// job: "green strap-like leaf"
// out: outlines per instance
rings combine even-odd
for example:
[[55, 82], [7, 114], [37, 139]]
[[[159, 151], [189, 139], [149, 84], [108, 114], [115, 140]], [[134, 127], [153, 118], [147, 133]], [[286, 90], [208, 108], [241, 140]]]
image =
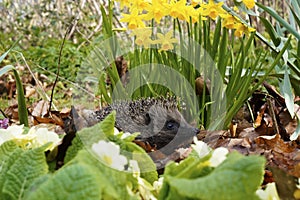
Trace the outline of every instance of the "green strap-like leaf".
[[18, 113], [20, 124], [23, 124], [28, 127], [29, 126], [28, 119], [28, 114], [26, 105], [24, 92], [22, 83], [19, 75], [17, 71], [14, 66], [10, 65], [8, 65], [0, 69], [0, 76], [12, 70], [13, 70], [14, 75], [16, 80], [17, 91], [18, 107]]
[[290, 25], [290, 24], [277, 14], [277, 12], [271, 8], [267, 6], [265, 6], [257, 2], [256, 1], [256, 5], [257, 5], [268, 13], [273, 17], [292, 34], [299, 40], [300, 40], [300, 36], [299, 32]]
[[283, 81], [280, 85], [280, 89], [281, 93], [283, 96], [285, 100], [285, 103], [290, 114], [293, 119], [295, 114], [294, 105], [294, 99], [293, 95], [292, 88], [289, 76], [288, 67], [289, 66], [285, 66], [285, 72]]
[[278, 47], [281, 41], [280, 37], [279, 37], [274, 28], [272, 24], [266, 19], [262, 17], [260, 17], [260, 18], [264, 25], [266, 29], [266, 30], [270, 36], [271, 39], [276, 47]]

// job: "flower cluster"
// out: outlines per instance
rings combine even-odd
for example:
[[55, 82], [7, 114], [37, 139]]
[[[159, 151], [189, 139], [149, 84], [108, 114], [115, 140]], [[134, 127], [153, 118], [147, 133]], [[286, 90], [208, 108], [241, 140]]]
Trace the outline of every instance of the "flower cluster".
[[[223, 2], [215, 3], [214, 0], [209, 0], [208, 3], [204, 2], [201, 0], [192, 0], [191, 2], [187, 2], [187, 0], [136, 0], [132, 1], [124, 0], [119, 0], [122, 8], [126, 6], [129, 10], [129, 14], [122, 13], [123, 17], [120, 21], [128, 23], [128, 28], [132, 30], [146, 27], [146, 22], [154, 19], [156, 23], [160, 23], [163, 17], [171, 16], [172, 18], [181, 20], [185, 21], [189, 23], [195, 23], [201, 20], [207, 20], [207, 16], [208, 17], [215, 21], [217, 17], [221, 17], [223, 21], [223, 27], [235, 30], [235, 36], [241, 37], [244, 33], [245, 35], [256, 30], [248, 26], [243, 23], [237, 18], [228, 13], [222, 8]], [[252, 9], [255, 5], [255, 0], [241, 0], [239, 1], [245, 5], [247, 9]], [[146, 46], [150, 44], [149, 41], [145, 40], [145, 43], [142, 44]], [[142, 40], [139, 40], [140, 44]]]
[[133, 30], [132, 34], [130, 34], [135, 36], [135, 44], [139, 45], [140, 46], [144, 46], [146, 49], [150, 47], [150, 45], [156, 45], [154, 44], [160, 45], [160, 50], [164, 50], [165, 51], [173, 49], [174, 46], [173, 45], [174, 43], [178, 43], [178, 40], [175, 38], [173, 38], [173, 31], [170, 31], [165, 34], [159, 33], [157, 33], [157, 39], [153, 39], [151, 38], [152, 32], [152, 30], [148, 28], [140, 28]]
[[3, 143], [7, 141], [12, 140], [19, 146], [25, 149], [29, 149], [39, 147], [45, 144], [50, 142], [52, 143], [47, 149], [47, 150], [51, 150], [55, 148], [61, 141], [57, 134], [51, 131], [50, 131], [46, 128], [32, 127], [27, 134], [23, 134], [24, 130], [24, 126], [22, 125], [12, 125], [14, 126], [10, 126], [6, 129], [0, 129], [0, 145]]

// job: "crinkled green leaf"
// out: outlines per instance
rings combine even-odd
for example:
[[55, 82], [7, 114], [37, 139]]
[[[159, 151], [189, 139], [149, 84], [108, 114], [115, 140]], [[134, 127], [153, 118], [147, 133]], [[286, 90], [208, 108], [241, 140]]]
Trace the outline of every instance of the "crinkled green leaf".
[[175, 197], [175, 195], [180, 199], [188, 198], [195, 199], [219, 199], [217, 200], [227, 199], [234, 200], [247, 199], [251, 200], [258, 199], [255, 192], [259, 187], [263, 180], [265, 161], [264, 157], [254, 156], [243, 156], [238, 153], [231, 153], [225, 161], [216, 168], [208, 175], [196, 179], [179, 178], [171, 176], [165, 176], [165, 180], [169, 186], [167, 196], [160, 196], [160, 199], [171, 199]]
[[64, 163], [66, 164], [67, 163], [74, 158], [77, 154], [79, 150], [83, 149], [83, 144], [80, 138], [76, 134], [76, 137], [72, 140], [72, 144], [67, 150], [66, 155], [64, 159]]
[[6, 160], [12, 153], [15, 149], [20, 148], [11, 140], [5, 142], [1, 145], [0, 146], [0, 162], [2, 166], [2, 162]]
[[33, 181], [40, 176], [48, 172], [48, 166], [46, 160], [44, 150], [49, 146], [48, 144], [39, 148], [23, 151], [25, 150], [16, 149], [11, 155], [3, 167], [6, 171], [1, 171], [1, 180], [3, 180], [3, 184], [2, 193], [6, 198], [11, 199], [21, 199], [28, 188]]
[[[3, 193], [3, 189], [6, 178], [6, 175], [11, 166], [20, 156], [24, 151], [24, 150], [20, 148], [16, 148], [12, 147], [14, 143], [13, 141], [10, 141], [3, 143], [1, 146], [2, 155], [0, 160], [1, 162], [0, 169], [1, 167], [0, 174], [0, 199], [5, 199], [8, 197], [7, 194]], [[9, 149], [13, 150], [11, 151], [13, 152], [9, 152]]]
[[137, 180], [133, 177], [132, 173], [125, 172], [123, 171], [119, 171], [109, 167], [98, 160], [99, 159], [88, 150], [80, 150], [77, 155], [72, 161], [68, 163], [66, 167], [69, 165], [73, 165], [78, 163], [81, 164], [85, 164], [94, 167], [93, 172], [97, 174], [93, 175], [97, 178], [98, 177], [102, 177], [104, 181], [102, 181], [104, 186], [102, 195], [106, 197], [105, 199], [112, 199], [110, 198], [119, 199], [128, 199], [133, 197], [134, 195], [128, 193], [128, 187], [132, 187], [133, 192], [138, 187]]
[[66, 156], [64, 162], [66, 163], [68, 162], [76, 156], [77, 152], [83, 148], [84, 146], [89, 148], [93, 145], [92, 144], [96, 143], [100, 140], [104, 140], [105, 138], [110, 137], [114, 135], [114, 128], [116, 112], [114, 111], [108, 115], [103, 121], [91, 127], [88, 127], [81, 130], [76, 133], [76, 137], [73, 139], [72, 144], [68, 149], [66, 153]]
[[36, 183], [37, 188], [30, 188], [33, 190], [27, 193], [24, 199], [33, 200], [47, 200], [59, 199], [63, 200], [68, 199], [93, 199], [98, 200], [103, 198], [101, 194], [104, 187], [105, 187], [106, 181], [105, 179], [94, 172], [95, 168], [93, 166], [79, 163], [73, 165], [69, 165], [59, 170], [51, 177], [44, 177], [45, 181], [38, 186]]

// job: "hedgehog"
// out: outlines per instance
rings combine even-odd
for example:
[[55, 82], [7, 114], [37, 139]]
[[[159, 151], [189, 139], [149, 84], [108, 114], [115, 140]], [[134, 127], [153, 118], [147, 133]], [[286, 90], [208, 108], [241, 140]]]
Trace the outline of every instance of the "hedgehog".
[[141, 133], [136, 137], [136, 141], [140, 141], [146, 143], [165, 154], [169, 154], [173, 152], [175, 148], [184, 147], [191, 143], [192, 138], [200, 131], [189, 124], [188, 124], [177, 108], [178, 102], [175, 97], [170, 97], [166, 98], [160, 97], [158, 98], [144, 98], [132, 101], [123, 100], [117, 101], [99, 111], [91, 112], [84, 117], [88, 124], [87, 126], [91, 126], [101, 121], [114, 110], [116, 110], [116, 120], [115, 127], [120, 131], [132, 133], [139, 132]]

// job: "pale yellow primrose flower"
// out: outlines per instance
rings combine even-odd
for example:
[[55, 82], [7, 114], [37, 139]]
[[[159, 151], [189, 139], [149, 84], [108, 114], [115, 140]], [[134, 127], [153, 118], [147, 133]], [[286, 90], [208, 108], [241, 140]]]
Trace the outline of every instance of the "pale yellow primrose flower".
[[156, 200], [155, 196], [153, 195], [151, 191], [155, 190], [154, 189], [152, 185], [148, 182], [142, 178], [140, 176], [140, 170], [138, 164], [139, 163], [135, 160], [129, 160], [129, 166], [128, 170], [132, 172], [134, 177], [137, 179], [139, 184], [138, 185], [139, 189], [138, 189], [140, 196], [141, 194], [142, 199]]
[[33, 146], [38, 147], [43, 145], [49, 142], [52, 142], [51, 146], [48, 147], [47, 150], [52, 150], [61, 143], [61, 139], [59, 137], [55, 132], [51, 131], [50, 131], [46, 128], [38, 128], [32, 127], [29, 131], [27, 135], [31, 135], [35, 138], [33, 141]]
[[153, 187], [158, 193], [161, 189], [163, 184], [164, 177], [160, 177], [158, 180], [153, 182]]
[[200, 158], [202, 158], [206, 156], [210, 153], [211, 149], [209, 148], [207, 144], [202, 141], [199, 141], [195, 136], [194, 138], [194, 143], [196, 143], [191, 145], [191, 146], [196, 152]]
[[218, 147], [220, 148], [215, 149], [213, 152], [211, 157], [209, 161], [210, 162], [210, 166], [215, 167], [217, 167], [219, 165], [225, 160], [228, 153], [229, 152], [228, 149], [227, 149], [223, 147]]
[[[222, 163], [225, 160], [228, 153], [228, 151], [227, 149], [223, 147], [216, 148], [218, 149], [213, 150], [212, 154], [208, 162], [211, 164], [208, 164], [212, 167], [216, 167]], [[196, 152], [200, 158], [202, 158], [208, 155], [212, 150], [207, 144], [202, 141], [199, 141], [195, 136], [194, 139], [194, 144], [191, 145], [192, 147]]]
[[11, 126], [10, 126], [6, 129], [0, 129], [0, 145], [5, 142], [9, 140], [11, 140], [17, 138], [24, 138], [24, 136], [22, 134], [24, 130], [23, 129], [24, 125], [13, 125]]
[[50, 131], [49, 132], [47, 128], [40, 128], [33, 126], [29, 131], [27, 134], [23, 134], [23, 129], [24, 125], [15, 125], [11, 126], [6, 129], [0, 129], [0, 145], [4, 142], [10, 140], [14, 140], [16, 144], [25, 149], [34, 148], [39, 147], [49, 142], [52, 142], [52, 145], [47, 148], [46, 150], [51, 150], [57, 146], [61, 141], [61, 140], [55, 132]]
[[125, 166], [128, 162], [126, 157], [122, 155], [120, 155], [120, 147], [114, 143], [112, 142], [108, 142], [101, 140], [97, 143], [95, 143], [92, 145], [92, 149], [101, 160], [102, 161], [109, 166], [115, 169], [120, 170], [124, 170], [124, 164]]
[[256, 195], [262, 200], [280, 200], [280, 199], [277, 192], [276, 187], [276, 186], [275, 182], [271, 183], [268, 183], [265, 189], [265, 190], [260, 189], [256, 191]]
[[0, 145], [5, 142], [10, 140], [14, 140], [15, 143], [19, 146], [25, 149], [26, 147], [27, 149], [32, 147], [32, 144], [35, 137], [34, 135], [23, 134], [23, 129], [24, 125], [14, 125], [12, 126], [11, 126], [6, 129], [0, 129]]

